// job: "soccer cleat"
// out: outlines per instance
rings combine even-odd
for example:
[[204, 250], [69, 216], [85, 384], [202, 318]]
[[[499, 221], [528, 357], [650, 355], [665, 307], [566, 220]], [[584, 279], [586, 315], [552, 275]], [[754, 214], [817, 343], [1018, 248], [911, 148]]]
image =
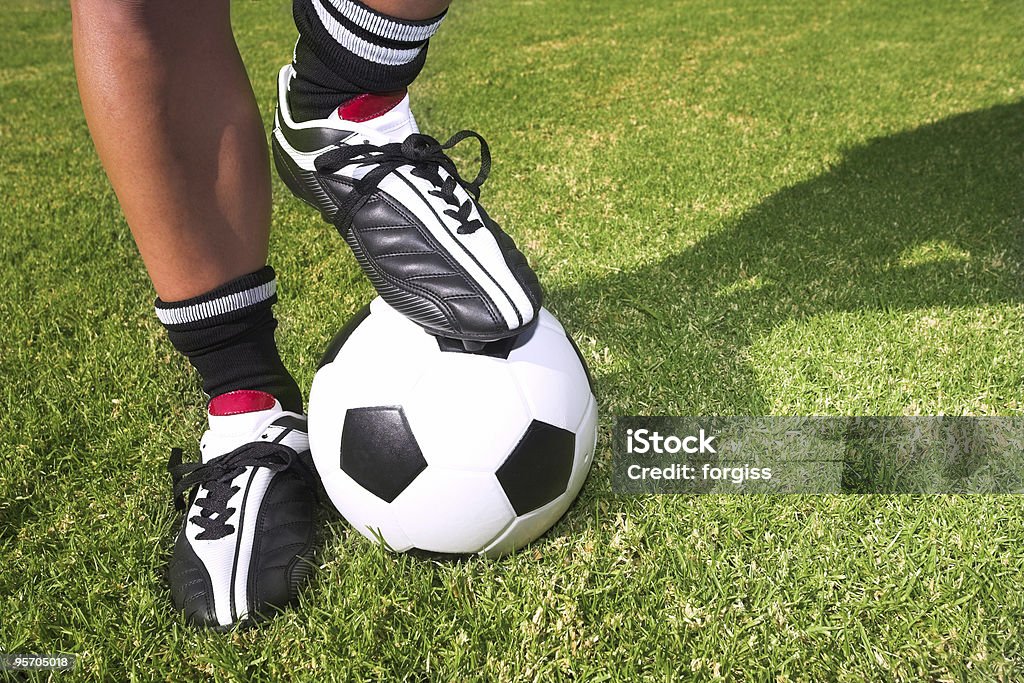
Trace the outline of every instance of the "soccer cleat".
[[[520, 334], [535, 322], [541, 303], [541, 286], [522, 253], [479, 204], [480, 187], [489, 172], [490, 162], [487, 144], [476, 132], [461, 131], [444, 144], [418, 132], [406, 93], [357, 96], [324, 119], [296, 123], [291, 116], [287, 98], [292, 66], [281, 69], [272, 146], [276, 169], [291, 192], [319, 210], [326, 221], [333, 224], [352, 249], [359, 264], [386, 302], [434, 335], [476, 342], [495, 341]], [[481, 144], [481, 170], [472, 181], [464, 180], [445, 151], [470, 136]]]
[[[259, 620], [294, 602], [312, 567], [315, 494], [301, 457], [309, 457], [306, 419], [301, 415], [283, 410], [273, 396], [261, 391], [241, 390], [215, 397], [209, 404], [209, 429], [201, 439], [200, 462], [181, 464], [181, 450], [173, 450], [169, 468], [173, 479], [176, 506], [188, 512], [175, 542], [168, 577], [173, 601], [191, 623], [224, 631], [239, 623]], [[185, 493], [196, 488], [186, 506]]]

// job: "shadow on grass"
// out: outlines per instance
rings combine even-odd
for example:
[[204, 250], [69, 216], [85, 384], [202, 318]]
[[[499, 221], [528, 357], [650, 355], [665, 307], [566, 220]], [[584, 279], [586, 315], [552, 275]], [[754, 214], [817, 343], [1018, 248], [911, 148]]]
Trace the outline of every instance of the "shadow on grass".
[[[1024, 249], [1024, 101], [955, 116], [924, 127], [875, 140], [851, 150], [828, 173], [777, 192], [741, 217], [735, 224], [658, 263], [633, 272], [622, 273], [550, 292], [551, 303], [568, 330], [583, 331], [607, 348], [620, 369], [595, 378], [606, 410], [618, 413], [756, 415], [770, 413], [770, 406], [745, 355], [754, 343], [790, 321], [836, 312], [895, 312], [934, 307], [972, 307], [1024, 300], [1020, 267]], [[878, 490], [887, 463], [869, 465], [851, 442], [846, 464], [842, 491]], [[630, 238], [642, 249], [642, 234]], [[979, 463], [961, 463], [972, 472]]]
[[[1020, 102], [952, 117], [914, 130], [879, 139], [847, 152], [840, 163], [823, 175], [775, 193], [730, 226], [680, 253], [646, 268], [552, 291], [550, 301], [569, 330], [585, 330], [627, 368], [596, 379], [605, 396], [617, 395], [625, 409], [676, 411], [680, 406], [644, 405], [636, 394], [649, 384], [686, 394], [685, 409], [719, 414], [765, 414], [769, 408], [744, 354], [754, 342], [790, 320], [841, 311], [903, 311], [938, 306], [966, 307], [1021, 301], [1022, 218], [1024, 214], [1024, 103]], [[642, 234], [630, 238], [642, 249]]]
[[[626, 369], [594, 378], [606, 411], [610, 399], [618, 410], [666, 414], [679, 410], [679, 406], [645, 405], [633, 398], [648, 385], [694, 396], [681, 405], [692, 414], [767, 414], [769, 406], [743, 353], [757, 340], [788, 321], [839, 311], [903, 311], [940, 306], [967, 307], [1024, 300], [1018, 265], [1022, 257], [1024, 203], [1019, 184], [1024, 175], [1024, 102], [959, 115], [918, 129], [879, 139], [847, 152], [841, 162], [824, 175], [777, 192], [740, 218], [734, 225], [661, 262], [642, 269], [550, 291], [549, 301], [568, 330], [597, 338]], [[841, 490], [866, 492], [884, 484], [886, 462], [866, 466], [862, 446], [852, 437]], [[571, 526], [594, 524], [593, 517], [575, 505], [569, 521], [562, 519], [547, 538], [573, 533]], [[961, 478], [977, 469], [978, 462], [951, 462], [946, 477]], [[609, 482], [592, 480], [583, 495], [585, 499], [606, 490]], [[635, 235], [639, 249], [644, 236]]]

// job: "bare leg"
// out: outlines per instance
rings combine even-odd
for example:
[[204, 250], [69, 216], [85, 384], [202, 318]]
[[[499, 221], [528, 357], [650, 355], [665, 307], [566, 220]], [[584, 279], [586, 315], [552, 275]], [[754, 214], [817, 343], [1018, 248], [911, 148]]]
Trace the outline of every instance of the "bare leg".
[[232, 35], [228, 0], [72, 0], [75, 63], [82, 103], [95, 146], [116, 193], [158, 295], [169, 302], [196, 296], [242, 275], [256, 271], [266, 263], [270, 216], [270, 181], [267, 147], [255, 98]]

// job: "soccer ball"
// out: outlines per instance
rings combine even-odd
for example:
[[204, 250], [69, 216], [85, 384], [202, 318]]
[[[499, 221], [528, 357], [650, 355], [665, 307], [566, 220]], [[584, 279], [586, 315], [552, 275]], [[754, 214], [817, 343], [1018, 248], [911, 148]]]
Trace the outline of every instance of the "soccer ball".
[[585, 363], [562, 327], [547, 310], [541, 309], [538, 323], [517, 338], [489, 343], [477, 352], [466, 352], [461, 342], [433, 337], [378, 298], [358, 313], [335, 337], [326, 352], [312, 384], [308, 413], [311, 455], [325, 489], [337, 510], [366, 537], [399, 552], [417, 550], [432, 553], [503, 555], [538, 538], [560, 518], [577, 495], [590, 469], [596, 441], [597, 408]]

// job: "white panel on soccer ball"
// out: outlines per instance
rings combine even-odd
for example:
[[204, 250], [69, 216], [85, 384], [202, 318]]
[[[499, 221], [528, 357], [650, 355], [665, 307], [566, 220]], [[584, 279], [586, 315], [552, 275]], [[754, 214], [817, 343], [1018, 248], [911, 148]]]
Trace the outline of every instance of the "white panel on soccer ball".
[[[412, 353], [400, 360], [391, 361], [396, 351], [385, 356], [387, 362], [366, 361], [380, 356], [366, 355], [366, 351], [358, 346], [350, 347], [347, 342], [335, 361], [326, 365], [316, 373], [310, 393], [310, 410], [314, 411], [321, 406], [330, 406], [333, 414], [328, 416], [321, 411], [313, 420], [332, 419], [340, 424], [344, 420], [345, 412], [349, 407], [364, 407], [402, 405], [418, 377], [423, 372], [423, 362]], [[360, 336], [361, 327], [350, 337], [350, 341]], [[373, 321], [372, 317], [365, 322]]]
[[346, 369], [342, 379], [360, 383], [360, 387], [377, 395], [387, 395], [396, 388], [411, 386], [423, 368], [424, 357], [438, 353], [436, 340], [416, 325], [390, 308], [379, 298], [371, 302], [371, 314], [355, 330], [345, 342], [333, 362]]
[[565, 493], [544, 506], [519, 517], [481, 552], [486, 555], [496, 557], [516, 550], [537, 539], [552, 527], [563, 515], [578, 495], [589, 472], [596, 443], [597, 410], [595, 401], [591, 400], [583, 420], [576, 431], [575, 457], [571, 476]]
[[532, 416], [555, 426], [572, 431], [579, 424], [591, 393], [586, 373], [574, 349], [566, 336], [542, 325], [526, 344], [514, 349], [509, 356], [509, 365], [529, 405]]
[[561, 334], [564, 336], [566, 334], [564, 329], [560, 322], [545, 308], [542, 308], [538, 319], [538, 326], [548, 328]]
[[425, 459], [431, 465], [493, 474], [523, 435], [531, 419], [514, 380], [504, 360], [459, 353], [439, 353], [406, 397], [404, 405], [407, 418]]
[[428, 466], [391, 504], [396, 518], [414, 547], [426, 551], [444, 553], [476, 553], [486, 546], [513, 521], [515, 514], [493, 474], [478, 472], [457, 471]]
[[[380, 406], [389, 405], [402, 405], [411, 385], [406, 377], [410, 373], [418, 373], [420, 368], [406, 367], [396, 364], [385, 367], [374, 367], [370, 364], [352, 365], [354, 364], [341, 365], [337, 363], [330, 365], [336, 374], [333, 384], [336, 390], [334, 398], [339, 408]], [[344, 410], [338, 410], [339, 417], [344, 418]]]
[[495, 539], [480, 553], [490, 557], [497, 557], [519, 549], [538, 538], [550, 529], [562, 516], [574, 500], [572, 496], [563, 495], [544, 506], [517, 518]]
[[308, 414], [308, 430], [311, 453], [318, 471], [323, 479], [339, 468], [339, 448], [345, 411], [352, 402], [355, 388], [337, 379], [337, 366], [327, 365], [316, 373], [311, 387]]
[[362, 488], [342, 471], [336, 467], [330, 485], [324, 480], [324, 485], [337, 509], [351, 526], [374, 543], [378, 543], [378, 536], [392, 549], [398, 552], [409, 550], [413, 545], [399, 523], [395, 511], [390, 504]]
[[589, 403], [582, 422], [574, 429], [576, 436], [575, 455], [572, 473], [569, 480], [565, 496], [572, 500], [578, 495], [586, 479], [591, 467], [596, 446], [598, 413], [596, 400], [591, 396]]

